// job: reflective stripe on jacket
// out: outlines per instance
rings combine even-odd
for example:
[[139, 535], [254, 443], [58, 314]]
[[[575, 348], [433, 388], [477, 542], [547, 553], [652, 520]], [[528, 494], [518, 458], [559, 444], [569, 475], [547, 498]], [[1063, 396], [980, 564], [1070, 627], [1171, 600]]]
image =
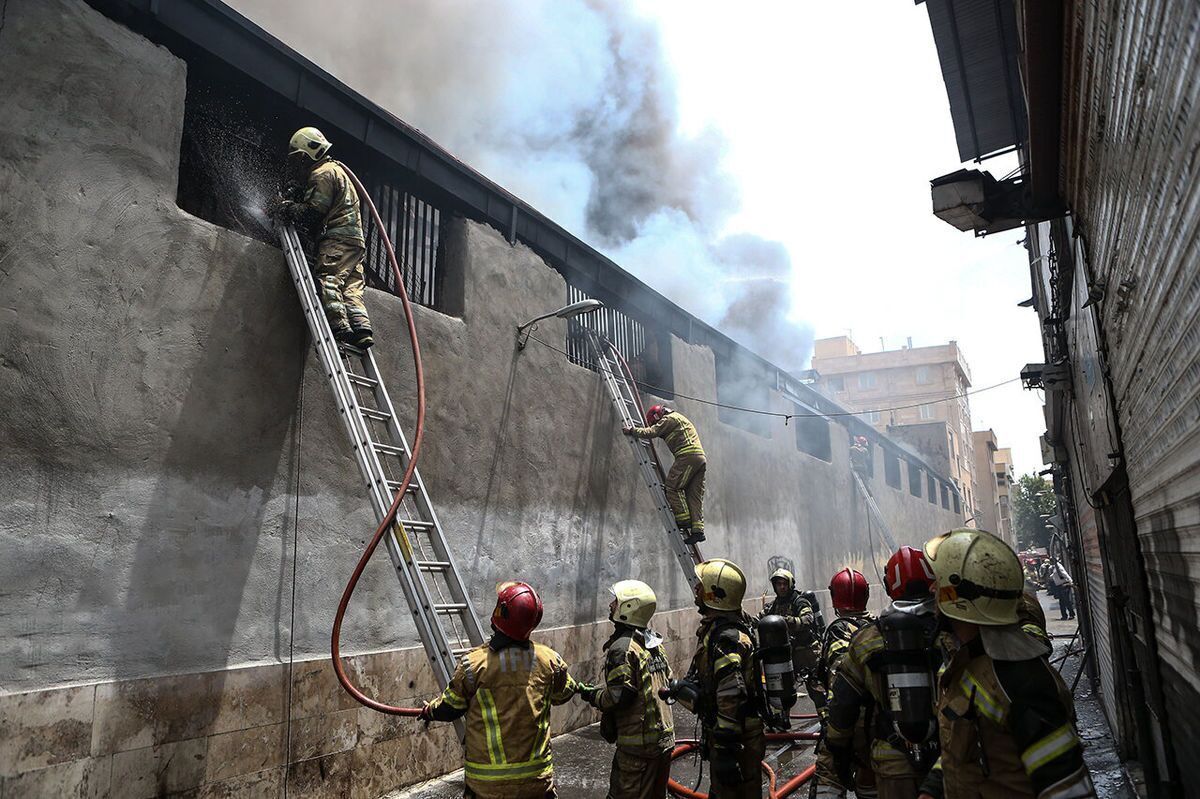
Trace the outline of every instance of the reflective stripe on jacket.
[[663, 438], [674, 457], [678, 458], [682, 455], [705, 455], [696, 429], [692, 422], [679, 412], [673, 412], [666, 415], [650, 427], [633, 427], [633, 434], [640, 438]]
[[321, 218], [320, 238], [335, 237], [364, 241], [359, 196], [344, 166], [332, 159], [326, 159], [316, 165], [309, 174], [305, 192], [300, 202]]
[[553, 766], [550, 745], [550, 707], [567, 701], [577, 692], [577, 686], [561, 656], [542, 644], [532, 643], [528, 646], [510, 645], [497, 651], [485, 644], [464, 653], [445, 691], [430, 704], [434, 711], [443, 705], [466, 713], [465, 767], [466, 785], [480, 797], [520, 795], [512, 790], [524, 783], [551, 784]]
[[596, 696], [596, 704], [604, 714], [611, 715], [615, 723], [618, 749], [634, 754], [654, 756], [675, 746], [671, 706], [659, 696], [659, 691], [667, 687], [671, 671], [659, 635], [622, 626], [606, 643], [605, 689]]

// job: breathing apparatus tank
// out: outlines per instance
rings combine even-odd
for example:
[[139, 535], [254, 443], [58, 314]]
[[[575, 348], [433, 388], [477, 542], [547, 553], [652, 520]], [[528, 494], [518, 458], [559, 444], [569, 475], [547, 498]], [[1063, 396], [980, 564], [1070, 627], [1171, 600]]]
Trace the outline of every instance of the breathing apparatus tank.
[[910, 601], [898, 600], [879, 617], [878, 625], [884, 641], [883, 673], [886, 692], [887, 709], [896, 732], [913, 746], [922, 746], [934, 736], [937, 728], [934, 711], [935, 689], [935, 667], [931, 654], [936, 622], [932, 600]]
[[786, 729], [790, 727], [790, 710], [796, 699], [790, 637], [785, 619], [778, 615], [767, 615], [757, 621], [758, 650], [757, 656], [765, 685], [765, 722], [772, 728]]
[[812, 607], [818, 630], [823, 631], [827, 627], [820, 603], [819, 598], [815, 592], [811, 590], [801, 591], [801, 595]]

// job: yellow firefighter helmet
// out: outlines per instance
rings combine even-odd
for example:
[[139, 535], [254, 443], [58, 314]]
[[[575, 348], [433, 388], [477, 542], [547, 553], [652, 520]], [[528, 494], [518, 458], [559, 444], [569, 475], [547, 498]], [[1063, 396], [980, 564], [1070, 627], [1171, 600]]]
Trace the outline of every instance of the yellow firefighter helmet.
[[794, 590], [795, 586], [795, 579], [792, 572], [783, 568], [777, 568], [770, 576], [770, 583], [774, 586], [776, 579], [781, 579], [786, 581], [789, 591]]
[[699, 583], [697, 590], [698, 601], [705, 607], [720, 611], [735, 611], [740, 610], [747, 583], [743, 571], [734, 563], [726, 559], [714, 558], [702, 562], [694, 567]]
[[303, 153], [314, 161], [321, 159], [332, 145], [330, 141], [315, 127], [307, 126], [296, 131], [292, 136], [289, 142], [289, 156], [298, 153]]
[[1014, 624], [1018, 622], [1018, 610], [1024, 586], [1024, 575], [1017, 555], [1003, 540], [986, 531], [962, 527], [936, 537], [926, 543], [924, 552], [935, 574], [935, 592], [940, 612], [949, 618], [986, 626]]
[[610, 591], [615, 599], [616, 605], [610, 617], [612, 621], [643, 629], [647, 627], [656, 610], [657, 604], [656, 596], [650, 586], [643, 582], [631, 579], [617, 582], [611, 587]]

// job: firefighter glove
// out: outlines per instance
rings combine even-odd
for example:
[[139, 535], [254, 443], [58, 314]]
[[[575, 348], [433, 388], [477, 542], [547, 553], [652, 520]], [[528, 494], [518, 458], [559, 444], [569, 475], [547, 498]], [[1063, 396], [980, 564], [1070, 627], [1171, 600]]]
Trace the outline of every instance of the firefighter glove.
[[598, 686], [587, 683], [580, 683], [578, 689], [578, 693], [583, 700], [588, 704], [594, 707], [596, 706], [596, 698], [599, 691]]
[[432, 707], [430, 703], [425, 703], [422, 707], [418, 718], [426, 723], [427, 725], [433, 720]]
[[712, 776], [715, 781], [725, 785], [738, 785], [745, 780], [741, 770], [738, 759], [741, 749], [740, 744], [732, 743], [714, 743], [710, 756]]
[[668, 687], [660, 691], [660, 698], [671, 701], [681, 700], [686, 704], [695, 706], [699, 698], [699, 685], [695, 681], [686, 679], [670, 679]]
[[622, 429], [622, 433], [627, 436], [632, 436], [634, 429], [632, 426], [624, 426]]

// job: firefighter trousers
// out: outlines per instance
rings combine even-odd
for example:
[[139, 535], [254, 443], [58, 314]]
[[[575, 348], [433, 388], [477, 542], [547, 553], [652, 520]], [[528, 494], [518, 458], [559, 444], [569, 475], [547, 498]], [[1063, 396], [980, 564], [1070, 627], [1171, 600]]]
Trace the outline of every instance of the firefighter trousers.
[[642, 755], [630, 753], [617, 749], [614, 755], [610, 776], [610, 783], [607, 799], [666, 799], [671, 765], [671, 749], [664, 750], [655, 755]]
[[689, 527], [695, 532], [704, 532], [703, 506], [705, 489], [706, 458], [702, 455], [682, 455], [676, 458], [665, 478], [666, 497], [679, 527]]
[[370, 323], [363, 298], [365, 287], [363, 265], [365, 250], [363, 243], [354, 240], [329, 237], [322, 239], [317, 246], [317, 255], [314, 273], [320, 285], [321, 298], [331, 329], [335, 333], [352, 329], [370, 329]]
[[710, 775], [709, 799], [762, 799], [762, 764], [766, 751], [766, 737], [760, 734], [747, 740], [743, 738], [743, 747], [738, 757], [739, 765], [743, 780], [740, 784], [732, 785], [721, 783]]

